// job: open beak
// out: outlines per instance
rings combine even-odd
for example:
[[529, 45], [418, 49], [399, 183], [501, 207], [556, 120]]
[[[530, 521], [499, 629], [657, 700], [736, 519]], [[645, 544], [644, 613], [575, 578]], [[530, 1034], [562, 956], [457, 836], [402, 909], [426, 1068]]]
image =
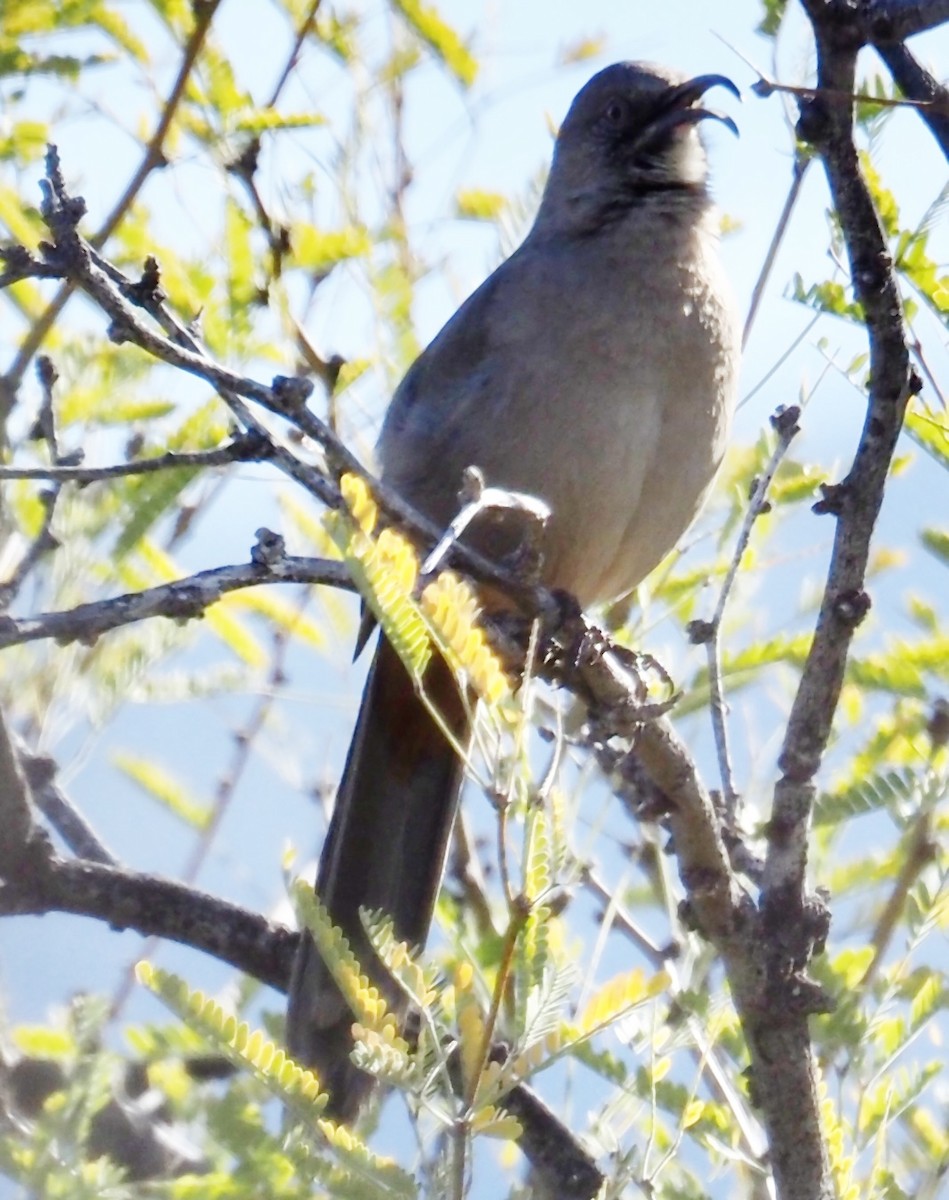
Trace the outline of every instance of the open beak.
[[660, 139], [681, 125], [692, 125], [706, 119], [713, 119], [725, 124], [737, 137], [740, 131], [733, 119], [727, 114], [696, 104], [712, 87], [723, 86], [740, 100], [742, 93], [728, 77], [718, 74], [705, 74], [670, 88], [663, 98], [659, 109], [649, 128], [649, 141]]

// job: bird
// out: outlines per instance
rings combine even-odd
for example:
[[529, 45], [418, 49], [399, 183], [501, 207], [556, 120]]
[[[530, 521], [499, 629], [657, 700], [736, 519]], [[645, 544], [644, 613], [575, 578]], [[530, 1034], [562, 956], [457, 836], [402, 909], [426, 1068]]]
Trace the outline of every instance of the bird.
[[[475, 466], [491, 485], [539, 497], [551, 510], [542, 546], [542, 582], [571, 593], [585, 609], [629, 594], [675, 545], [702, 508], [726, 449], [740, 357], [737, 312], [716, 251], [720, 221], [710, 196], [700, 124], [713, 119], [738, 132], [733, 119], [703, 103], [711, 88], [739, 89], [720, 73], [690, 77], [652, 63], [618, 62], [598, 72], [578, 92], [559, 130], [536, 217], [521, 245], [473, 292], [411, 366], [388, 405], [377, 448], [382, 480], [430, 520], [445, 528], [456, 514], [464, 473]], [[393, 648], [379, 635], [317, 871], [316, 892], [372, 979], [397, 1011], [404, 1007], [371, 948], [359, 910], [381, 910], [392, 918], [396, 937], [422, 947], [431, 922], [464, 773], [460, 755], [426, 709]], [[353, 1016], [308, 934], [301, 936], [289, 989], [286, 1036], [289, 1054], [315, 1071], [330, 1100], [326, 1114], [349, 1124], [359, 1117], [375, 1081], [351, 1062]], [[456, 744], [467, 744], [471, 710], [447, 664], [433, 655], [423, 685]], [[498, 557], [511, 548], [490, 524], [470, 538], [477, 550]]]

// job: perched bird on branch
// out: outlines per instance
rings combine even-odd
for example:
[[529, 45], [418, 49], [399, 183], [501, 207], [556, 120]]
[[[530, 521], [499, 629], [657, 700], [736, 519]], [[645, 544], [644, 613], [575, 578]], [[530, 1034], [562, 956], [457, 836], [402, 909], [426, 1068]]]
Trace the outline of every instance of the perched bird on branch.
[[[731, 119], [704, 105], [705, 94], [718, 85], [738, 93], [728, 78], [713, 74], [687, 79], [651, 64], [618, 63], [596, 74], [577, 95], [557, 136], [551, 170], [534, 223], [522, 245], [464, 303], [410, 369], [391, 401], [378, 446], [383, 479], [421, 512], [444, 527], [455, 515], [464, 470], [475, 465], [491, 485], [539, 496], [552, 510], [543, 548], [543, 582], [574, 594], [583, 606], [610, 601], [632, 590], [674, 546], [703, 503], [725, 451], [739, 359], [739, 334], [733, 305], [717, 259], [717, 221], [707, 188], [706, 160], [697, 127], [711, 118], [736, 130]], [[417, 694], [395, 651], [379, 637], [320, 863], [316, 887], [323, 903], [392, 1004], [400, 1006], [363, 932], [358, 909], [380, 909], [392, 917], [397, 937], [420, 946], [427, 937], [463, 775], [463, 762]], [[287, 1020], [288, 1047], [296, 1059], [314, 1067], [331, 1098], [330, 1114], [349, 1122], [356, 1116], [374, 1081], [350, 1062], [352, 1015], [310, 938], [304, 935], [294, 970]], [[457, 743], [468, 743], [469, 707], [446, 663], [434, 657], [423, 684]], [[476, 549], [498, 558], [511, 548], [488, 521], [469, 536]]]

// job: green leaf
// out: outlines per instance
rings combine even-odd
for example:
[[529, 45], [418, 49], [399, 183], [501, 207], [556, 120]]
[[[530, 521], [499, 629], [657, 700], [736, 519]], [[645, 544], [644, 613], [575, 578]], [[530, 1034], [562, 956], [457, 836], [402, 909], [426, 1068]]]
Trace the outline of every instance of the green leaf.
[[865, 180], [875, 204], [879, 218], [887, 238], [892, 239], [900, 235], [900, 217], [899, 208], [894, 193], [882, 183], [881, 177], [868, 153], [861, 150], [859, 157]]
[[45, 122], [24, 120], [15, 122], [8, 130], [0, 132], [0, 160], [13, 160], [20, 166], [39, 160], [44, 153], [46, 144], [49, 139], [49, 127]]
[[844, 820], [882, 809], [892, 810], [905, 803], [914, 801], [919, 796], [919, 786], [916, 773], [908, 769], [888, 771], [870, 776], [837, 793], [820, 795], [814, 807], [814, 825], [834, 825]]
[[69, 1057], [77, 1051], [76, 1039], [64, 1029], [35, 1025], [18, 1025], [12, 1031], [12, 1041], [19, 1050], [30, 1057], [59, 1059]]
[[81, 387], [70, 388], [60, 400], [57, 406], [57, 418], [62, 429], [80, 423], [104, 427], [115, 426], [127, 426], [140, 422], [156, 420], [171, 413], [175, 406], [173, 401], [160, 399], [139, 399], [127, 396], [110, 387], [97, 386], [93, 388]]
[[291, 241], [294, 265], [312, 271], [323, 271], [342, 261], [367, 255], [372, 249], [372, 240], [367, 230], [360, 226], [349, 226], [333, 231], [322, 231], [310, 224], [301, 224], [293, 226]]
[[222, 604], [226, 603], [231, 608], [245, 609], [265, 617], [272, 626], [316, 649], [324, 649], [327, 641], [323, 626], [302, 612], [298, 603], [288, 602], [275, 595], [272, 587], [259, 587], [232, 593], [222, 599]]
[[155, 524], [173, 505], [187, 486], [199, 472], [194, 468], [175, 468], [127, 480], [126, 485], [127, 504], [133, 509], [120, 531], [114, 545], [114, 553], [117, 558], [123, 558], [143, 539]]
[[762, 0], [762, 17], [758, 25], [758, 32], [768, 37], [775, 37], [778, 32], [786, 10], [788, 0]]
[[252, 243], [252, 237], [255, 227], [247, 213], [234, 201], [228, 200], [225, 206], [225, 249], [228, 271], [227, 277], [229, 316], [231, 322], [245, 337], [250, 332], [254, 303], [259, 293], [259, 288], [256, 281], [256, 257]]
[[477, 61], [454, 30], [442, 18], [435, 7], [421, 3], [421, 0], [392, 0], [393, 7], [402, 15], [408, 25], [424, 43], [428, 45], [460, 83], [465, 87], [469, 87], [474, 83], [478, 69]]
[[204, 831], [208, 827], [212, 814], [211, 808], [193, 798], [187, 786], [178, 779], [162, 765], [145, 757], [117, 751], [110, 757], [114, 766], [132, 780], [148, 795], [193, 828]]
[[930, 408], [917, 398], [911, 404], [905, 416], [904, 428], [911, 439], [939, 464], [949, 471], [949, 419], [945, 411], [938, 411]]
[[604, 53], [607, 48], [607, 40], [604, 35], [597, 36], [583, 36], [562, 46], [557, 55], [558, 64], [567, 66], [586, 62]]
[[252, 134], [256, 135], [263, 132], [321, 127], [326, 124], [326, 118], [320, 114], [303, 112], [283, 114], [273, 109], [262, 109], [254, 108], [231, 115], [231, 128], [236, 132]]
[[903, 647], [898, 647], [890, 653], [860, 657], [852, 656], [848, 662], [846, 676], [848, 682], [857, 685], [862, 691], [879, 690], [903, 696], [925, 696], [926, 684], [920, 669]]
[[862, 307], [856, 302], [847, 300], [847, 289], [843, 283], [835, 280], [828, 280], [806, 286], [800, 273], [795, 273], [791, 289], [791, 298], [796, 301], [816, 311], [836, 316], [862, 325], [864, 319]]
[[949, 535], [946, 531], [933, 528], [926, 528], [921, 531], [920, 536], [923, 546], [945, 565], [949, 566]]
[[507, 199], [503, 193], [473, 189], [461, 189], [456, 195], [456, 214], [461, 218], [488, 221], [496, 221], [503, 211], [507, 204]]

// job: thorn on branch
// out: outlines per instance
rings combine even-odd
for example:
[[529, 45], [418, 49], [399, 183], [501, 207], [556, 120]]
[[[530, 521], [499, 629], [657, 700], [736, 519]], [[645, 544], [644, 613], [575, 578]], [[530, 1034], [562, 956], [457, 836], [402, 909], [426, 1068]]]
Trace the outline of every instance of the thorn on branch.
[[0, 288], [5, 288], [26, 278], [59, 279], [63, 272], [58, 267], [38, 261], [25, 247], [17, 244], [0, 248], [0, 262], [6, 263], [6, 269], [0, 272]]
[[311, 380], [305, 377], [299, 376], [290, 377], [278, 375], [273, 378], [271, 386], [274, 399], [287, 415], [293, 415], [303, 408], [313, 391], [313, 384]]
[[820, 490], [823, 497], [812, 505], [812, 512], [816, 515], [825, 515], [842, 516], [850, 491], [848, 483], [838, 484], [820, 484]]
[[[761, 477], [755, 474], [749, 482], [747, 490], [747, 499], [749, 503], [754, 502], [761, 488]], [[754, 515], [755, 519], [760, 516], [765, 515], [773, 511], [773, 507], [769, 499], [763, 498], [754, 508]]]
[[924, 386], [924, 382], [921, 374], [915, 365], [911, 365], [909, 373], [908, 386], [908, 399], [917, 396], [922, 392]]
[[870, 596], [864, 590], [856, 590], [843, 593], [836, 598], [833, 610], [835, 615], [839, 620], [854, 629], [861, 624], [870, 610], [872, 603]]
[[[80, 221], [87, 211], [86, 201], [80, 196], [71, 197], [67, 191], [57, 147], [51, 143], [47, 145], [46, 163], [46, 178], [40, 180], [40, 188], [43, 195], [41, 206], [41, 213], [48, 226], [57, 236], [57, 241], [64, 233], [75, 234]], [[46, 256], [46, 248], [44, 244], [41, 248]]]
[[257, 171], [261, 146], [260, 136], [255, 136], [247, 144], [238, 156], [225, 164], [225, 169], [243, 181], [249, 183]]
[[271, 567], [284, 558], [286, 553], [286, 547], [284, 537], [262, 526], [256, 532], [256, 541], [251, 550], [251, 559], [256, 565]]
[[61, 465], [61, 459], [56, 431], [53, 395], [53, 388], [58, 378], [58, 374], [52, 361], [47, 355], [41, 355], [36, 362], [36, 372], [43, 394], [43, 398], [35, 428], [36, 438], [46, 441], [51, 459], [54, 465]]
[[152, 313], [166, 301], [167, 295], [161, 285], [159, 265], [155, 257], [150, 255], [146, 258], [142, 275], [137, 282], [125, 283], [120, 289], [123, 295], [132, 303]]
[[[761, 929], [768, 961], [768, 976], [767, 991], [770, 1001], [785, 1005], [792, 1011], [825, 1012], [833, 1010], [833, 1002], [823, 990], [803, 975], [808, 963], [816, 956], [824, 952], [830, 929], [831, 918], [826, 890], [819, 889], [800, 900], [794, 884], [778, 888], [768, 895], [761, 920]], [[801, 1004], [806, 1000], [821, 1006], [802, 1009]]]
[[275, 450], [274, 444], [261, 428], [253, 428], [234, 437], [231, 444], [231, 449], [233, 456], [233, 461], [238, 462], [256, 461], [263, 462], [271, 458]]
[[781, 439], [788, 442], [800, 432], [799, 422], [801, 414], [801, 408], [795, 404], [786, 407], [782, 405], [778, 407], [769, 419], [771, 425]]
[[121, 345], [127, 342], [137, 343], [136, 332], [134, 326], [126, 316], [123, 314], [114, 316], [107, 326], [106, 335], [110, 341], [117, 345]]
[[705, 620], [697, 619], [689, 622], [686, 626], [686, 631], [690, 644], [697, 645], [705, 645], [712, 641], [716, 633], [716, 628], [713, 622]]

